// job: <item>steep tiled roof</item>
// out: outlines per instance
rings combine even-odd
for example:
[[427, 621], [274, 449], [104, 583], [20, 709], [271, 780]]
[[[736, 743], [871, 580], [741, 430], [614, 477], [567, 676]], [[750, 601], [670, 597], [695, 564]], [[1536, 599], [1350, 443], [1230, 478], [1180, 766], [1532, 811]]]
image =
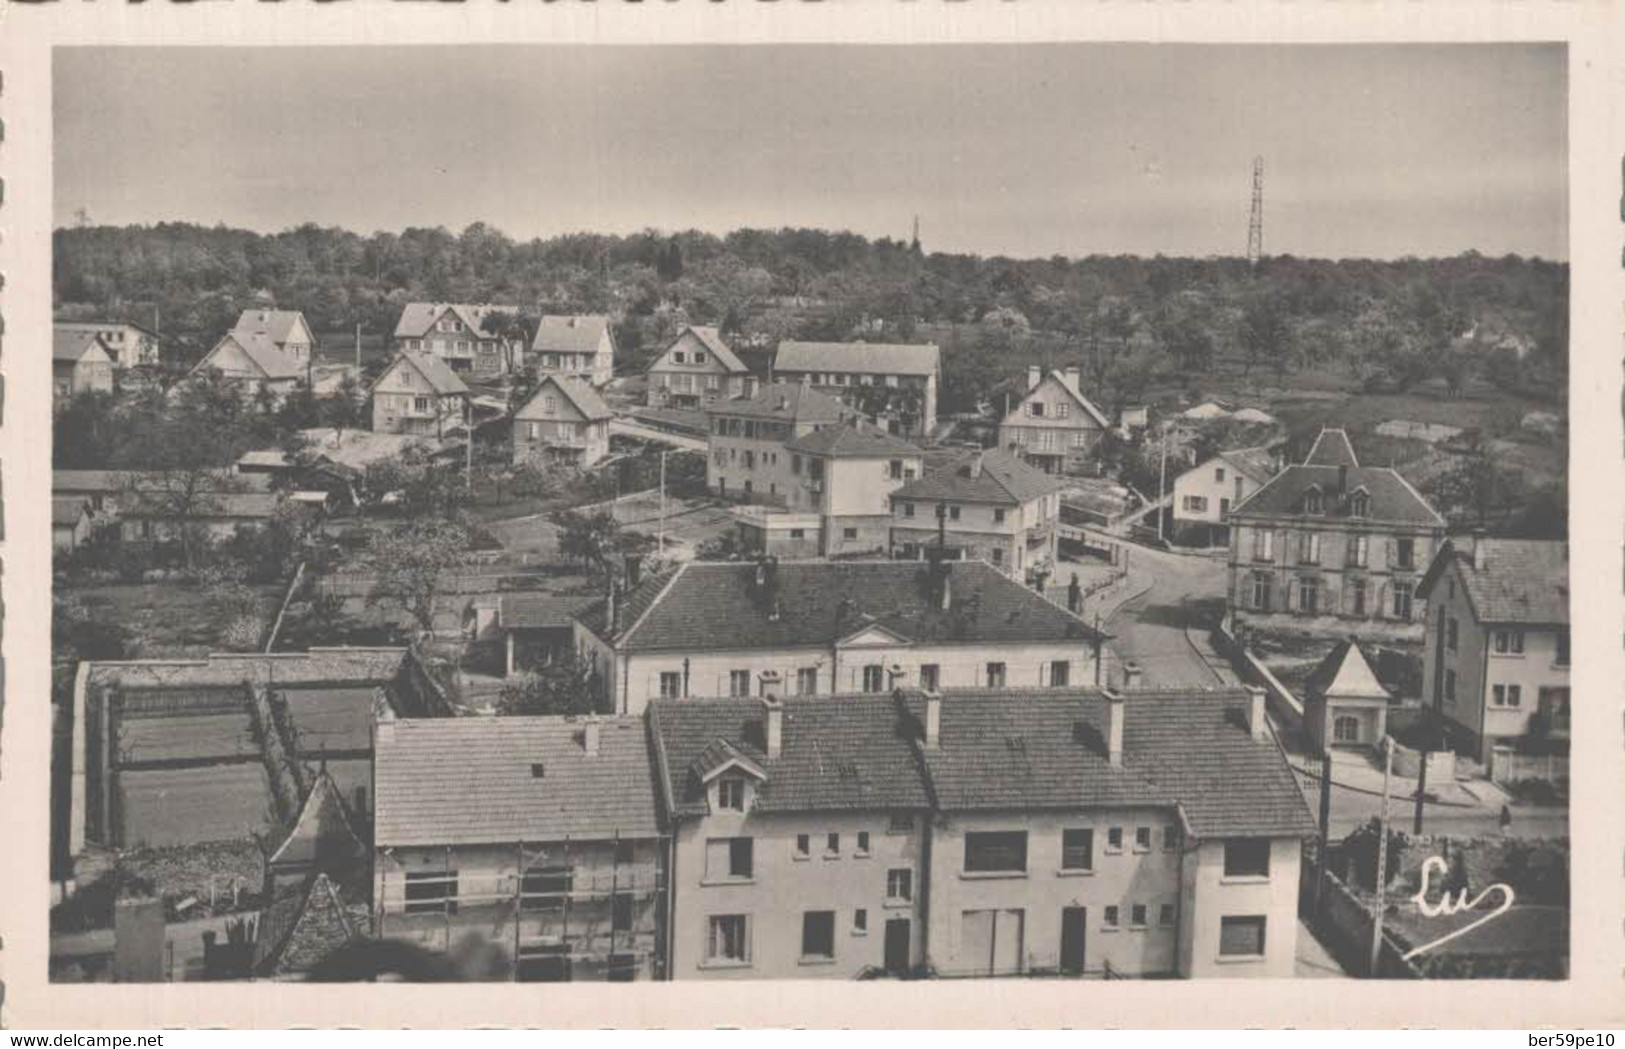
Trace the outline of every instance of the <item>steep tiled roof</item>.
[[333, 951], [368, 933], [356, 901], [325, 874], [319, 874], [308, 883], [283, 892], [262, 911], [257, 927], [253, 966], [256, 975], [269, 976], [303, 973], [320, 962]]
[[639, 718], [607, 718], [600, 721], [598, 753], [590, 756], [584, 749], [584, 725], [580, 720], [557, 717], [468, 717], [401, 720], [380, 727], [375, 754], [375, 842], [377, 848], [559, 841], [568, 838], [650, 837], [660, 833], [647, 730]]
[[[946, 563], [951, 606], [944, 611], [928, 565], [918, 562], [804, 562], [783, 562], [763, 575], [772, 581], [757, 585], [757, 564], [686, 562], [660, 591], [637, 590], [623, 612], [621, 644], [630, 651], [746, 649], [828, 646], [870, 623], [917, 643], [1002, 643], [1094, 640], [1094, 632], [1085, 623], [980, 561]], [[579, 617], [601, 637], [602, 605], [597, 603]], [[642, 601], [646, 614], [634, 606]]]
[[1345, 638], [1332, 649], [1305, 681], [1304, 690], [1311, 694], [1343, 698], [1389, 699], [1391, 694], [1382, 684], [1355, 640]]
[[[1232, 510], [1232, 516], [1277, 517], [1304, 515], [1305, 496], [1312, 486], [1318, 488], [1322, 496], [1323, 514], [1326, 518], [1350, 518], [1350, 497], [1363, 488], [1371, 499], [1365, 519], [1377, 522], [1443, 526], [1444, 520], [1396, 470], [1379, 467], [1348, 467], [1345, 479], [1339, 466], [1293, 465], [1287, 467]], [[1339, 484], [1347, 484], [1340, 492]]]
[[495, 312], [517, 312], [515, 307], [485, 304], [439, 303], [413, 302], [405, 305], [393, 334], [394, 339], [420, 337], [429, 333], [431, 327], [449, 308], [457, 317], [475, 338], [495, 339], [496, 335], [483, 331], [481, 326], [488, 315]]
[[[435, 392], [443, 396], [466, 395], [469, 391], [466, 385], [438, 355], [424, 351], [402, 350], [397, 353], [396, 362], [409, 364], [421, 373]], [[393, 369], [392, 365], [384, 374]]]
[[267, 860], [270, 865], [313, 865], [321, 872], [343, 881], [356, 866], [370, 866], [369, 847], [356, 832], [338, 786], [326, 771], [322, 770], [318, 774], [292, 824], [284, 830]]
[[291, 355], [285, 352], [264, 331], [234, 330], [225, 335], [194, 369], [199, 371], [214, 367], [210, 362], [214, 356], [228, 340], [236, 344], [267, 379], [286, 379], [304, 377], [305, 366]]
[[[1111, 424], [1104, 414], [1070, 381], [1065, 373], [1052, 369], [1045, 378], [1071, 396], [1074, 402], [1084, 414], [1101, 428], [1109, 428]], [[1044, 384], [1040, 383], [1028, 390], [1004, 418], [1003, 422], [1011, 424], [1019, 424], [1023, 417], [1023, 406], [1031, 395]]]
[[774, 363], [775, 371], [787, 372], [884, 374], [927, 376], [936, 374], [939, 368], [940, 352], [935, 344], [896, 344], [853, 342], [806, 342], [787, 340], [779, 344]]
[[1570, 572], [1567, 543], [1559, 541], [1486, 538], [1478, 538], [1480, 566], [1475, 568], [1471, 540], [1450, 539], [1441, 547], [1418, 590], [1426, 594], [1452, 562], [1458, 568], [1469, 601], [1480, 623], [1497, 623], [1557, 625], [1570, 623]]
[[[242, 310], [233, 329], [234, 334], [260, 333], [266, 335], [275, 344], [285, 343], [294, 333], [295, 329], [304, 319], [301, 311], [254, 309]], [[310, 328], [305, 324], [307, 333]]]
[[1217, 457], [1222, 459], [1242, 474], [1260, 485], [1266, 483], [1274, 476], [1275, 459], [1269, 449], [1259, 447], [1221, 451]]
[[499, 610], [501, 627], [508, 629], [569, 628], [576, 613], [595, 600], [588, 595], [565, 595], [531, 592], [516, 592], [501, 594]]
[[687, 331], [692, 332], [699, 341], [731, 372], [747, 372], [747, 368], [722, 339], [717, 328], [709, 326], [690, 326]]
[[53, 360], [62, 361], [77, 361], [93, 348], [101, 348], [105, 354], [105, 347], [96, 333], [85, 331], [68, 331], [56, 328], [53, 332]]
[[592, 353], [596, 351], [603, 336], [609, 330], [609, 317], [601, 315], [542, 315], [531, 347], [534, 352]]
[[824, 427], [796, 438], [785, 445], [787, 451], [838, 458], [846, 457], [855, 458], [917, 457], [922, 455], [921, 449], [907, 441], [883, 433], [862, 431], [849, 425], [842, 424]]
[[[1133, 692], [1126, 695], [1122, 765], [1112, 767], [1106, 753], [1106, 700], [1097, 689], [1029, 692], [993, 691], [944, 693], [939, 747], [922, 750], [938, 806], [944, 811], [1064, 809], [1111, 805], [1179, 806], [1198, 837], [1311, 834], [1316, 827], [1286, 759], [1273, 738], [1255, 740], [1245, 724], [1250, 698], [1244, 690], [1205, 692]], [[924, 700], [912, 699], [916, 718]]]
[[86, 501], [80, 497], [53, 497], [51, 501], [51, 519], [53, 525], [76, 525], [81, 517], [86, 511]]
[[[636, 624], [663, 592], [667, 586], [683, 569], [678, 565], [650, 575], [628, 592], [617, 596], [617, 617], [622, 633]], [[575, 617], [585, 626], [601, 637], [606, 637], [608, 632], [608, 602], [603, 598], [596, 598], [581, 608]]]
[[756, 788], [754, 808], [761, 812], [925, 809], [930, 801], [912, 746], [909, 721], [901, 716], [892, 696], [883, 694], [784, 697], [781, 756], [770, 760], [766, 754], [763, 703], [758, 699], [658, 700], [651, 703], [648, 715], [668, 780], [662, 791], [677, 815], [702, 815], [706, 813], [705, 788], [698, 770], [701, 756], [721, 742], [759, 767], [766, 777]]
[[612, 417], [613, 413], [596, 390], [589, 385], [571, 376], [546, 374], [529, 400], [515, 413], [515, 419], [544, 419], [550, 417], [540, 412], [541, 398], [554, 390], [572, 404], [587, 420], [594, 421]]
[[799, 383], [781, 382], [764, 386], [752, 397], [711, 402], [707, 406], [708, 413], [732, 416], [815, 423], [838, 422], [849, 419], [855, 414], [838, 399]]
[[1359, 462], [1346, 431], [1339, 429], [1323, 429], [1317, 437], [1305, 459], [1305, 465], [1324, 466], [1342, 466], [1359, 467]]
[[1012, 453], [1002, 449], [991, 449], [977, 454], [968, 462], [937, 470], [893, 492], [894, 499], [925, 501], [945, 500], [1018, 506], [1060, 489], [1062, 485], [1057, 479], [1031, 466]]

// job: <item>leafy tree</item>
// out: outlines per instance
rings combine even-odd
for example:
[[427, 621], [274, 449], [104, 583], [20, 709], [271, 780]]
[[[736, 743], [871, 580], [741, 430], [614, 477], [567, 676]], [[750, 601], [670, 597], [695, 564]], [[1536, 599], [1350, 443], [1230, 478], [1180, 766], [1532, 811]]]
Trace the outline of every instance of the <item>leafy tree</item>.
[[466, 527], [458, 522], [430, 517], [420, 519], [397, 531], [374, 530], [370, 538], [373, 585], [367, 596], [368, 606], [375, 607], [386, 602], [399, 603], [423, 633], [433, 633], [436, 598], [456, 570], [469, 562], [470, 536]]
[[320, 408], [321, 424], [335, 429], [336, 442], [341, 443], [345, 430], [365, 426], [368, 421], [364, 390], [359, 379], [353, 372], [346, 372], [333, 394], [321, 401]]
[[573, 652], [567, 652], [551, 665], [534, 669], [518, 680], [504, 685], [499, 696], [496, 707], [498, 714], [508, 716], [576, 716], [595, 713], [602, 688], [600, 677], [592, 667], [577, 659]]
[[602, 510], [590, 512], [568, 510], [556, 514], [554, 519], [559, 529], [557, 544], [559, 554], [568, 560], [589, 566], [608, 576], [612, 573], [617, 557], [627, 546], [628, 537], [623, 534], [619, 522], [611, 512]]
[[1254, 367], [1263, 364], [1273, 368], [1282, 375], [1291, 365], [1291, 333], [1282, 304], [1276, 296], [1267, 293], [1253, 296], [1244, 306], [1238, 335], [1243, 353], [1244, 375], [1250, 375]]

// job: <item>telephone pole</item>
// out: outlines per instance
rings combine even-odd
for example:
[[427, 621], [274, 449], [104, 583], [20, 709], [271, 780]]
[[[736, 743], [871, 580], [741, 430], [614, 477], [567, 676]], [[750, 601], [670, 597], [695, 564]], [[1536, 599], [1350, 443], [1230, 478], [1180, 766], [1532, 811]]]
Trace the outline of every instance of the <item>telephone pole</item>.
[[1157, 535], [1160, 542], [1164, 537], [1164, 508], [1161, 504], [1166, 495], [1166, 476], [1168, 425], [1165, 420], [1162, 426], [1160, 463], [1157, 513]]
[[659, 492], [659, 519], [657, 549], [659, 557], [663, 558], [666, 515], [666, 460], [670, 450], [663, 450], [660, 455]]
[[1394, 745], [1392, 739], [1387, 739], [1385, 749], [1385, 764], [1379, 832], [1379, 839], [1375, 875], [1375, 900], [1369, 970], [1368, 974], [1372, 979], [1378, 975], [1385, 907], [1386, 865], [1388, 846], [1389, 800]]
[[1247, 258], [1250, 267], [1256, 267], [1263, 253], [1263, 168], [1264, 162], [1262, 156], [1255, 156], [1253, 167], [1251, 207], [1248, 231]]

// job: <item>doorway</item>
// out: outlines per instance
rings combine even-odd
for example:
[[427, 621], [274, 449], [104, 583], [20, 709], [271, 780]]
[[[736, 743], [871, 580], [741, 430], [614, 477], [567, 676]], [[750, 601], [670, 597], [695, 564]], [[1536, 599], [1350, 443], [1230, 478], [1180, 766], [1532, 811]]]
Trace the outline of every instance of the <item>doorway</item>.
[[906, 918], [887, 919], [885, 928], [884, 951], [884, 967], [887, 973], [894, 975], [904, 975], [910, 970], [911, 922]]
[[1063, 973], [1075, 975], [1083, 973], [1085, 968], [1086, 950], [1087, 908], [1082, 907], [1066, 907], [1062, 909], [1061, 924], [1060, 968]]

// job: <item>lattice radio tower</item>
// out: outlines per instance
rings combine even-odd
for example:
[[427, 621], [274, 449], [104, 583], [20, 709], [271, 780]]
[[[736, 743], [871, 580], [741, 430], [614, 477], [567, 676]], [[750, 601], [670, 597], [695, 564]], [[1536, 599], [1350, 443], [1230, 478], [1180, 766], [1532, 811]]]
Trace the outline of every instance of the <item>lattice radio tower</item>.
[[1256, 266], [1263, 254], [1263, 157], [1255, 156], [1253, 168], [1251, 210], [1248, 229], [1247, 258], [1250, 266]]

